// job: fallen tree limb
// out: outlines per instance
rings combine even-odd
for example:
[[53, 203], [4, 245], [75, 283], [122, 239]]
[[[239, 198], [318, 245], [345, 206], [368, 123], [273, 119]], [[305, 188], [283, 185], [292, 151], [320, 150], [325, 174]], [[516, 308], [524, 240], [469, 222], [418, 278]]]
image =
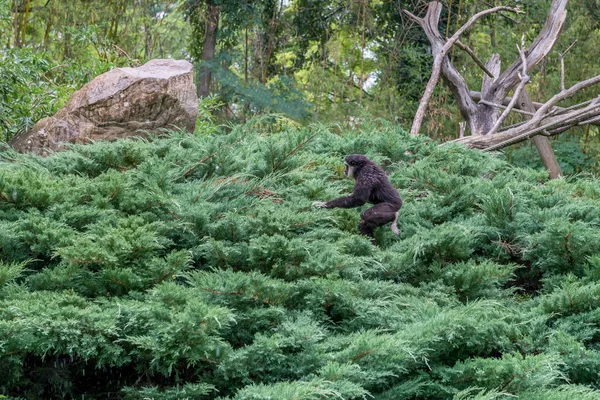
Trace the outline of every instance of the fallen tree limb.
[[[509, 108], [505, 105], [502, 105], [489, 102], [484, 100], [483, 100], [478, 101], [482, 104], [483, 104], [501, 109], [505, 109]], [[535, 112], [535, 107], [533, 112], [525, 111], [520, 109], [514, 108], [510, 110], [510, 111], [525, 115], [532, 116], [533, 116]]]
[[563, 132], [570, 127], [577, 126], [580, 122], [585, 121], [600, 112], [600, 97], [594, 102], [582, 109], [569, 112], [557, 117], [550, 118], [547, 120], [542, 120], [543, 123], [539, 126], [524, 128], [530, 121], [508, 130], [494, 135], [476, 136], [470, 136], [453, 141], [461, 143], [469, 147], [490, 151], [496, 150], [530, 139], [547, 130], [551, 136]]
[[[470, 91], [469, 93], [472, 99], [477, 102], [483, 104], [498, 108], [504, 108], [511, 102], [513, 98], [509, 96], [504, 98], [503, 104], [498, 104], [486, 101], [481, 99], [481, 92], [474, 91]], [[559, 115], [566, 112], [585, 106], [591, 103], [594, 100], [592, 99], [564, 108], [565, 107], [554, 106], [550, 111], [550, 115]], [[513, 112], [515, 112], [526, 115], [534, 115], [532, 113], [518, 109], [513, 109]], [[531, 101], [536, 110], [546, 103]], [[504, 127], [498, 131], [501, 132], [518, 125], [521, 125], [526, 122], [522, 122], [508, 127]], [[589, 124], [596, 125], [600, 125], [600, 121], [596, 121]]]

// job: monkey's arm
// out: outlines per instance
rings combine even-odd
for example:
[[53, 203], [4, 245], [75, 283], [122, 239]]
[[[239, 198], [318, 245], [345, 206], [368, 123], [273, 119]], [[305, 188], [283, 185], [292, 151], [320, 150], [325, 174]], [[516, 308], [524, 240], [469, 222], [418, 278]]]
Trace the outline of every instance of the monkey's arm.
[[338, 198], [325, 203], [322, 208], [352, 208], [362, 206], [367, 201], [360, 198], [354, 197], [354, 194]]
[[358, 207], [364, 205], [368, 201], [371, 190], [371, 185], [365, 184], [359, 181], [355, 184], [353, 192], [351, 195], [338, 198], [325, 203], [320, 206], [323, 208], [351, 208]]

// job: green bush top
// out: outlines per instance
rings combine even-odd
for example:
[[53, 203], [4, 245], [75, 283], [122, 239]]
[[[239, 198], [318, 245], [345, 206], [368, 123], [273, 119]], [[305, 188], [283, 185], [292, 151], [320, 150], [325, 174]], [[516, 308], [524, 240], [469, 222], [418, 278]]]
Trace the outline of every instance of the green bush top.
[[[599, 399], [600, 377], [600, 186], [595, 178], [580, 176], [548, 182], [544, 172], [512, 167], [501, 158], [451, 145], [440, 146], [379, 121], [361, 121], [360, 130], [340, 132], [336, 127], [295, 128], [261, 118], [214, 133], [189, 135], [176, 132], [152, 141], [128, 140], [82, 146], [45, 158], [17, 154], [5, 147], [0, 154], [0, 395], [16, 398], [233, 399], [511, 399]], [[343, 177], [343, 156], [362, 152], [384, 167], [406, 202], [400, 212], [400, 238], [383, 228], [376, 231], [379, 248], [357, 233], [359, 209], [317, 210], [310, 205], [316, 200], [328, 200], [351, 191], [352, 181]]]

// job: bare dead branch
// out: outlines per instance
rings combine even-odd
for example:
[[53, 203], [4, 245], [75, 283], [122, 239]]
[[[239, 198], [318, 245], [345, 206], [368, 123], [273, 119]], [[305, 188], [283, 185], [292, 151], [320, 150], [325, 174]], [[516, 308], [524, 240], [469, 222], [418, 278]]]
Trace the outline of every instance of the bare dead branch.
[[[522, 121], [518, 123], [516, 123], [502, 128], [497, 132], [504, 132], [517, 127], [524, 125], [527, 121]], [[529, 116], [533, 116], [533, 112], [532, 114]]]
[[[487, 105], [493, 107], [501, 109], [505, 109], [508, 107], [507, 106], [494, 103], [486, 101], [487, 100], [480, 100], [479, 103]], [[534, 115], [534, 112], [530, 112], [515, 108], [514, 108], [510, 111], [525, 115], [532, 116]]]
[[466, 122], [462, 121], [459, 124], [459, 138], [463, 138], [465, 136], [466, 128]]
[[[439, 78], [441, 70], [442, 62], [447, 56], [449, 50], [464, 32], [472, 26], [477, 20], [486, 15], [501, 11], [508, 11], [518, 13], [523, 13], [517, 8], [513, 8], [505, 6], [500, 6], [482, 11], [474, 15], [449, 38], [435, 56], [431, 76], [422, 97], [411, 128], [411, 135], [414, 136], [418, 135], [421, 126], [424, 118], [425, 113], [434, 90]], [[418, 18], [405, 10], [408, 15], [424, 28], [426, 20], [431, 20], [430, 13], [433, 9], [437, 10], [438, 17], [434, 19], [439, 21], [439, 13], [441, 10], [441, 3], [437, 2], [431, 2], [425, 19]]]
[[423, 23], [423, 19], [419, 17], [418, 17], [407, 10], [403, 10], [404, 13], [410, 17], [410, 19], [411, 19], [420, 25]]
[[[469, 94], [472, 100], [476, 102], [481, 102], [483, 97], [481, 92], [470, 90]], [[512, 96], [506, 96], [503, 100], [503, 101], [495, 103], [496, 104], [501, 104], [505, 106], [512, 100]], [[533, 103], [536, 108], [537, 109], [543, 105], [544, 103], [537, 102], [533, 102]]]
[[525, 40], [523, 34], [521, 41], [521, 47], [517, 46], [518, 47], [522, 62], [522, 67], [521, 80], [518, 86], [514, 91], [513, 98], [508, 105], [501, 115], [486, 135], [491, 135], [497, 132], [504, 120], [506, 119], [516, 103], [519, 96], [521, 92], [530, 79], [527, 73], [528, 70], [527, 65], [527, 61], [525, 53]]
[[[411, 33], [412, 28], [414, 25], [415, 21], [410, 18], [402, 12], [402, 8], [397, 4], [396, 10], [400, 18], [403, 29], [401, 29], [400, 35], [395, 38], [396, 45], [393, 56], [396, 60], [398, 56], [396, 49], [400, 47], [408, 40]], [[426, 8], [428, 4], [424, 4], [422, 0], [413, 0], [411, 5], [411, 9], [415, 10], [416, 8], [420, 10]]]
[[588, 104], [592, 103], [595, 99], [591, 99], [584, 102], [573, 105], [566, 108], [564, 108], [556, 106], [548, 113], [552, 116], [556, 115], [560, 115], [566, 112], [570, 111], [574, 109], [578, 109], [588, 105]]
[[[566, 116], [559, 121], [554, 122], [543, 126], [538, 127], [529, 131], [526, 131], [518, 135], [510, 137], [506, 140], [498, 143], [494, 145], [481, 149], [484, 151], [492, 151], [533, 138], [534, 136], [553, 128], [557, 128], [562, 122], [568, 125], [577, 125], [575, 124], [567, 124], [578, 117], [581, 117], [581, 115], [588, 115], [590, 111], [596, 111], [600, 107], [596, 106], [594, 110], [586, 110], [586, 112], [579, 112], [578, 115], [572, 116]], [[503, 134], [508, 136], [508, 133]], [[557, 129], [564, 128], [561, 127]]]
[[560, 57], [561, 75], [561, 90], [564, 91], [565, 89], [565, 70], [564, 61], [564, 57], [561, 53]]
[[462, 50], [466, 52], [481, 69], [490, 77], [495, 79], [497, 77], [491, 72], [490, 72], [480, 59], [477, 56], [468, 46], [464, 44], [459, 40], [454, 44]]
[[[566, 6], [569, 0], [553, 0], [544, 26], [536, 38], [526, 51], [528, 68], [530, 70], [536, 66], [551, 50], [559, 37], [561, 30], [566, 18]], [[516, 86], [519, 81], [518, 72], [520, 71], [522, 63], [518, 58], [511, 66], [504, 71], [496, 81], [492, 90], [495, 95], [496, 99], [503, 99]], [[500, 101], [494, 100], [498, 103]]]
[[564, 61], [564, 57], [576, 43], [577, 39], [564, 51], [564, 52], [560, 54], [561, 75], [561, 90], [565, 91], [565, 72]]
[[563, 57], [574, 47], [574, 46], [577, 42], [579, 40], [575, 39], [574, 41], [564, 52], [560, 54], [562, 58]]
[[[518, 21], [514, 19], [513, 18], [501, 13], [498, 13], [499, 16], [508, 20], [515, 24], [519, 24], [519, 21]], [[491, 3], [487, 1], [482, 2], [488, 7], [494, 7], [494, 4]]]
[[[472, 100], [484, 104], [494, 107], [503, 108], [513, 99], [509, 96], [504, 98], [503, 104], [489, 102], [485, 100], [482, 100], [481, 92], [474, 91], [470, 91], [469, 94]], [[565, 112], [571, 111], [571, 110], [582, 107], [591, 103], [594, 100], [587, 100], [587, 101], [570, 106], [565, 108], [557, 106], [553, 107], [549, 113], [549, 115], [559, 115]], [[536, 110], [545, 104], [540, 102], [532, 102]], [[499, 131], [505, 130], [507, 128], [503, 128]], [[512, 111], [520, 112], [516, 110]], [[524, 114], [527, 112], [523, 112]]]
[[[477, 107], [476, 103], [469, 97], [469, 89], [465, 80], [451, 63], [449, 57], [445, 57], [442, 62], [441, 67], [441, 72], [447, 84], [455, 96], [456, 103], [461, 114], [466, 121], [470, 130], [473, 131], [472, 121], [470, 119], [470, 115], [476, 111]], [[442, 36], [438, 29], [442, 6], [440, 2], [432, 2], [427, 5], [427, 12], [423, 19], [417, 17], [408, 19], [418, 22], [421, 27], [424, 31], [432, 47], [432, 52], [435, 56], [442, 49], [447, 40]], [[488, 70], [495, 71], [488, 66]], [[409, 14], [403, 13], [403, 15], [408, 15]], [[485, 74], [484, 78], [488, 77]]]
[[528, 123], [532, 126], [540, 122], [552, 108], [558, 103], [574, 95], [579, 91], [596, 84], [600, 82], [600, 74], [594, 77], [584, 81], [578, 83], [569, 88], [570, 89], [563, 90], [554, 96], [538, 109], [533, 117]]
[[577, 125], [579, 126], [584, 125], [592, 124], [597, 122], [600, 121], [600, 115], [587, 120], [579, 122]]

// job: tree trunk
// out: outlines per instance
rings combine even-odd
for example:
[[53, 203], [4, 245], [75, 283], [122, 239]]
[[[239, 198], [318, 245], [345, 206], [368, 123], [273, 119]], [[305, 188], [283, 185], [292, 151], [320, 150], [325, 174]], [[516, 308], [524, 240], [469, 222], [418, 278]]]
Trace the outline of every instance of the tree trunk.
[[[269, 67], [271, 58], [275, 44], [275, 38], [278, 22], [278, 12], [279, 10], [277, 2], [274, 2], [273, 5], [274, 9], [273, 10], [272, 18], [269, 24], [269, 33], [267, 41], [266, 53], [264, 56], [264, 63], [262, 64], [261, 77], [260, 81], [264, 84], [267, 82], [268, 72]], [[281, 7], [283, 7], [283, 1], [281, 1]]]
[[13, 30], [13, 47], [17, 48], [21, 47], [20, 37], [21, 27], [21, 22], [22, 14], [18, 12], [20, 4], [19, 4], [18, 0], [13, 0], [13, 14], [12, 28]]
[[64, 59], [71, 59], [71, 33], [67, 28], [72, 22], [71, 11], [70, 7], [67, 7], [66, 12], [65, 19], [65, 23], [62, 30], [63, 36], [63, 50], [64, 48], [63, 55]]
[[197, 88], [197, 93], [199, 97], [204, 98], [210, 94], [210, 89], [212, 76], [211, 65], [210, 65], [215, 53], [220, 12], [221, 7], [214, 4], [212, 0], [207, 0], [207, 5], [205, 32], [202, 54], [202, 66], [198, 77]]
[[[548, 172], [550, 180], [561, 176], [561, 169], [556, 157], [550, 145], [548, 137], [538, 135], [532, 139], [540, 155], [544, 166]], [[521, 110], [528, 111], [535, 114], [536, 109], [526, 89], [524, 89], [521, 93], [518, 100], [519, 107]], [[527, 117], [529, 120], [531, 117]]]
[[[498, 109], [482, 103], [472, 104], [471, 108], [466, 108], [462, 107], [460, 111], [467, 124], [472, 135], [485, 135], [494, 125], [500, 114]], [[493, 54], [485, 64], [485, 68], [492, 73], [493, 77], [484, 74], [482, 83], [481, 94], [482, 97], [489, 97], [493, 85], [500, 74], [501, 68], [501, 61], [498, 54]]]
[[152, 38], [151, 28], [148, 22], [144, 22], [144, 58], [145, 60], [149, 60], [151, 56]]
[[53, 3], [51, 9], [48, 14], [48, 19], [46, 23], [46, 26], [44, 34], [43, 45], [44, 50], [47, 51], [49, 46], [49, 41], [52, 24], [53, 24], [56, 12], [56, 10]]

